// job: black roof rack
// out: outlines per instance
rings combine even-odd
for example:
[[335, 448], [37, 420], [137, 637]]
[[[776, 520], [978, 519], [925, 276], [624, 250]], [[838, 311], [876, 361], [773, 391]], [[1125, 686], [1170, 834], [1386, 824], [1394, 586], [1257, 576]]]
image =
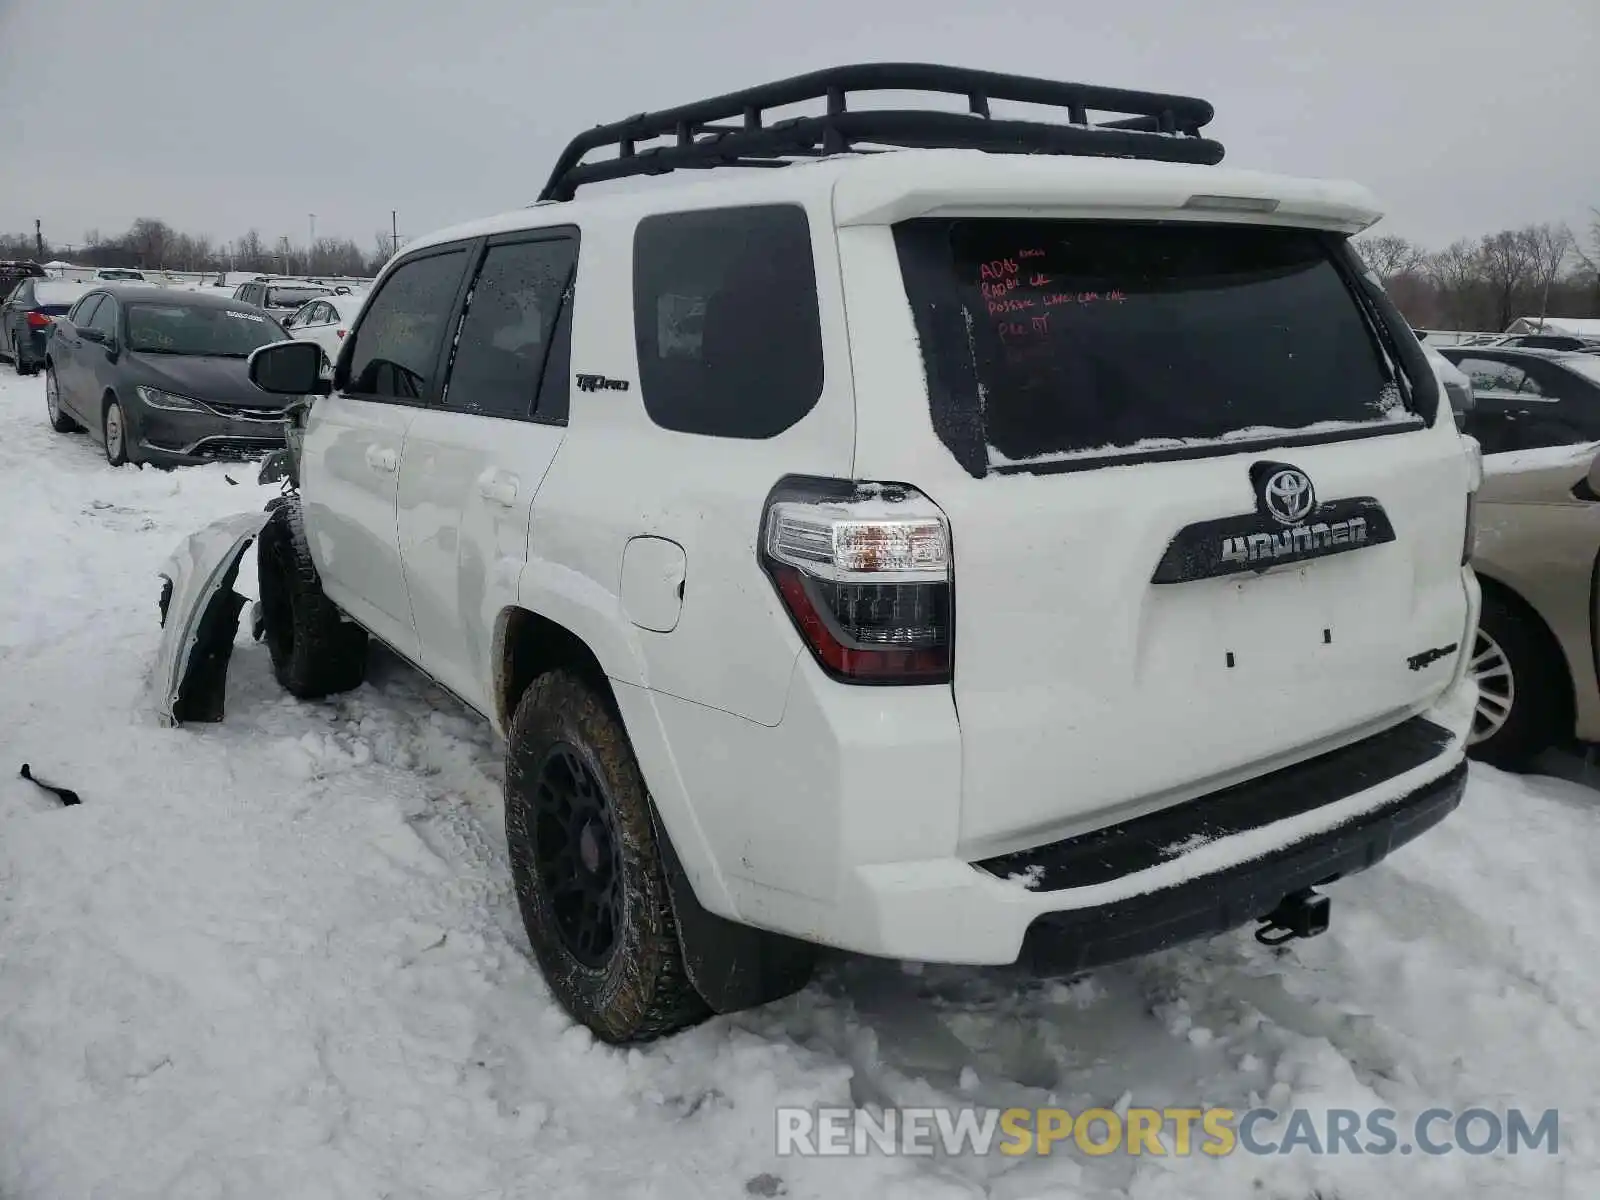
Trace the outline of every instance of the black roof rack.
[[[1224, 146], [1199, 132], [1214, 116], [1213, 106], [1202, 99], [1112, 88], [930, 64], [882, 63], [835, 67], [600, 126], [576, 136], [564, 150], [538, 199], [542, 202], [569, 200], [580, 186], [610, 180], [721, 166], [783, 167], [793, 160], [858, 151], [858, 146], [974, 149], [997, 153], [1132, 158], [1211, 165], [1222, 161]], [[885, 109], [848, 110], [847, 93], [869, 91], [937, 92], [965, 96], [969, 111]], [[994, 118], [989, 110], [993, 100], [1066, 108], [1064, 123]], [[794, 117], [766, 125], [764, 110], [819, 99], [827, 100], [826, 115]], [[618, 157], [590, 163], [581, 161], [591, 150], [616, 146]], [[668, 136], [673, 143], [639, 150], [639, 143]], [[1089, 112], [1127, 115], [1091, 124]]]

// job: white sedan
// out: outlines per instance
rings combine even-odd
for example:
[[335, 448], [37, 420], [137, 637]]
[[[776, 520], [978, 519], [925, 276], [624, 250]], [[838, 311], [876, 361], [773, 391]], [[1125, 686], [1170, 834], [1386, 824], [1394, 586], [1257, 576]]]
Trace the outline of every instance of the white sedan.
[[339, 294], [319, 297], [304, 304], [283, 323], [292, 337], [318, 342], [323, 349], [326, 362], [330, 367], [337, 358], [343, 342], [366, 299], [365, 294]]

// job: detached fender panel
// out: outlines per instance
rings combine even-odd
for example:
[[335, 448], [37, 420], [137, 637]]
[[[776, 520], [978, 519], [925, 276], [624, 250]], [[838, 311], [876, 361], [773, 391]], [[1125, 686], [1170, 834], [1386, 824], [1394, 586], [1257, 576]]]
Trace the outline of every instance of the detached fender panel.
[[226, 674], [244, 598], [232, 589], [242, 556], [272, 515], [271, 511], [237, 514], [217, 521], [186, 538], [158, 572], [163, 582], [160, 599], [162, 636], [150, 678], [159, 721], [168, 728], [189, 721], [217, 722], [222, 719]]

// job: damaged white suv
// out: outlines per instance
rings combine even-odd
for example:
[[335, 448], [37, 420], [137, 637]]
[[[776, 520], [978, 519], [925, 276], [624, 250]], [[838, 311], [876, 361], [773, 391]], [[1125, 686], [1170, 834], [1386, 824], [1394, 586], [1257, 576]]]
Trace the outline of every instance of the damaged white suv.
[[[197, 649], [172, 675], [169, 718], [204, 718], [206, 583], [226, 580], [257, 525], [263, 633], [279, 680], [298, 697], [358, 687], [369, 637], [379, 639], [492, 721], [507, 741], [506, 832], [528, 937], [553, 991], [576, 1018], [612, 1042], [650, 1037], [802, 987], [818, 945], [901, 959], [1074, 971], [1258, 921], [1266, 941], [1320, 933], [1329, 916], [1319, 885], [1363, 869], [1442, 819], [1460, 800], [1475, 693], [1465, 668], [1479, 597], [1467, 560], [1472, 497], [1481, 473], [1413, 334], [1348, 243], [1380, 215], [1361, 187], [1222, 169], [1205, 101], [936, 67], [882, 64], [827, 71], [591, 130], [563, 155], [540, 204], [419, 239], [387, 265], [341, 352], [331, 384], [320, 383], [317, 346], [279, 343], [252, 355], [251, 377], [268, 392], [298, 396], [291, 483], [269, 512], [238, 520], [198, 570], [176, 645]], [[847, 93], [875, 88], [955, 93], [970, 112], [851, 110]], [[717, 166], [701, 180], [572, 199], [580, 185]], [[1061, 124], [996, 115], [1005, 101], [1064, 107]], [[766, 109], [816, 98], [827, 114], [768, 123]]]

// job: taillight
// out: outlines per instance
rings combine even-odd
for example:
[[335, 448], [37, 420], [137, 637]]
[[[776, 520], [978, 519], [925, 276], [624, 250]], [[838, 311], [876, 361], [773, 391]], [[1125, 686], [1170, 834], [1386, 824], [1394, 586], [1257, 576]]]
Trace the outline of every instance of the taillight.
[[336, 336], [342, 340], [346, 335], [346, 330], [341, 328], [336, 330]]
[[48, 328], [52, 323], [52, 318], [40, 312], [31, 311], [26, 314], [26, 324], [32, 329], [41, 329]]
[[766, 505], [760, 547], [760, 558], [794, 624], [821, 668], [836, 680], [860, 684], [948, 683], [952, 664], [952, 566], [948, 525], [936, 506], [917, 490], [899, 485], [860, 484], [814, 481], [778, 490]]

